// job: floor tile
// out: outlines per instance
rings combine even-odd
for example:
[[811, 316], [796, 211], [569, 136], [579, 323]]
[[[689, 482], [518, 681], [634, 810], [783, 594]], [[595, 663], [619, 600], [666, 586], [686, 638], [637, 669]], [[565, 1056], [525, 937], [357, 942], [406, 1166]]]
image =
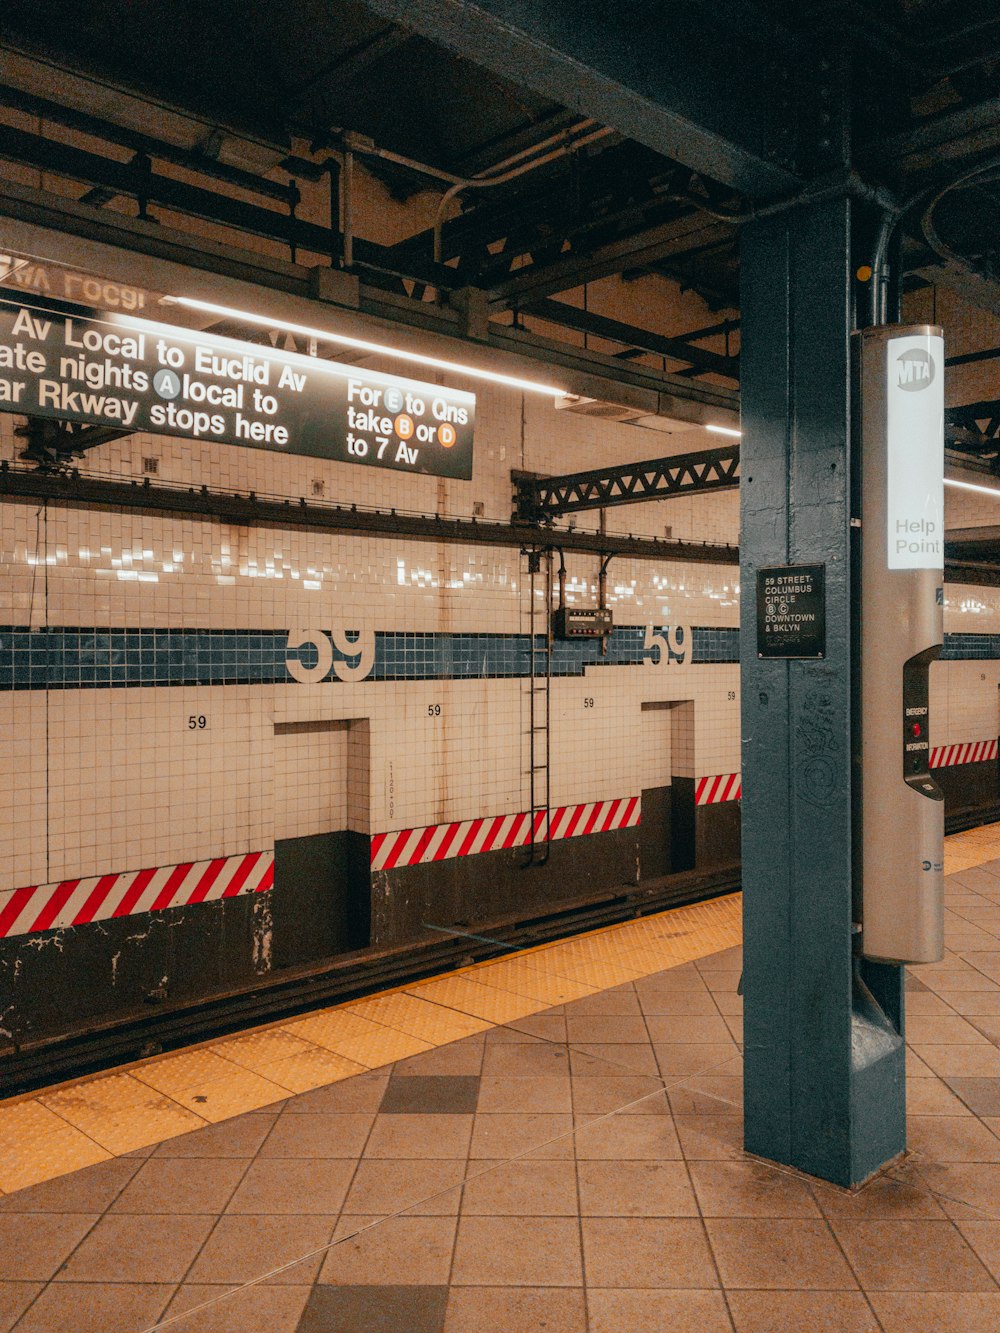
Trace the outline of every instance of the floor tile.
[[693, 1076], [683, 1080], [669, 1080], [668, 1095], [670, 1106], [675, 1114], [692, 1115], [743, 1114], [743, 1080], [740, 1074], [711, 1074]]
[[915, 1164], [919, 1178], [933, 1194], [946, 1215], [954, 1219], [981, 1220], [1000, 1219], [1000, 1166], [993, 1164], [919, 1162]]
[[475, 1117], [469, 1152], [470, 1159], [508, 1159], [528, 1152], [537, 1160], [573, 1158], [573, 1117], [568, 1113], [480, 1113]]
[[581, 1161], [578, 1165], [580, 1216], [694, 1217], [698, 1215], [698, 1208], [686, 1167], [683, 1162], [665, 1161]]
[[742, 1116], [738, 1114], [711, 1114], [689, 1115], [675, 1114], [674, 1120], [684, 1157], [689, 1160], [714, 1160], [743, 1158], [743, 1127]]
[[250, 1164], [238, 1186], [229, 1199], [225, 1211], [231, 1214], [263, 1214], [267, 1215], [308, 1214], [335, 1215], [341, 1208], [354, 1171], [354, 1161], [341, 1159], [258, 1159]]
[[43, 1214], [21, 1215], [11, 1213], [0, 1216], [0, 1281], [44, 1281], [49, 1280], [98, 1221], [97, 1215], [76, 1213], [67, 1215]]
[[647, 1017], [665, 1015], [718, 1016], [719, 1009], [712, 995], [703, 987], [696, 990], [670, 989], [661, 990], [641, 989], [641, 983], [637, 983], [637, 994], [642, 1011]]
[[[971, 1114], [969, 1105], [952, 1090], [955, 1080], [947, 1082], [937, 1077], [930, 1078], [908, 1078], [906, 1086], [906, 1106], [908, 1115], [967, 1115]], [[957, 1080], [961, 1082], [979, 1082], [979, 1080]], [[1000, 1111], [1000, 1100], [996, 1103]], [[988, 1084], [993, 1080], [985, 1080]]]
[[658, 1116], [613, 1115], [579, 1125], [575, 1135], [576, 1155], [579, 1161], [592, 1160], [679, 1160], [682, 1154], [672, 1118], [666, 1115]]
[[921, 1173], [912, 1164], [876, 1178], [859, 1191], [852, 1192], [818, 1182], [813, 1183], [812, 1191], [824, 1215], [829, 1218], [836, 1218], [873, 1220], [899, 1218], [904, 1219], [941, 1219], [945, 1215], [933, 1194], [928, 1188]]
[[920, 1059], [935, 1073], [945, 1078], [955, 1077], [1000, 1078], [1000, 1051], [986, 1042], [982, 1045], [914, 1045], [913, 1049]]
[[[457, 1287], [450, 1291], [443, 1333], [511, 1333], [526, 1333], [537, 1330], [546, 1333], [583, 1333], [588, 1328], [583, 1291], [563, 1288]], [[390, 1333], [400, 1333], [397, 1328]]]
[[478, 1108], [483, 1113], [515, 1112], [521, 1114], [527, 1112], [563, 1113], [572, 1111], [569, 1076], [549, 1077], [497, 1077], [484, 1075], [481, 1081]]
[[463, 1215], [531, 1217], [551, 1215], [576, 1217], [578, 1210], [576, 1171], [572, 1162], [529, 1160], [515, 1162], [480, 1162], [472, 1168], [464, 1188], [461, 1209]]
[[512, 1042], [492, 1044], [486, 1047], [482, 1069], [483, 1077], [563, 1077], [569, 1067], [569, 1056], [565, 1046], [546, 1041], [541, 1041], [533, 1044]]
[[61, 1175], [34, 1186], [0, 1197], [0, 1212], [102, 1213], [110, 1206], [140, 1168], [142, 1162], [136, 1159], [120, 1158], [113, 1159]]
[[729, 1042], [731, 1034], [723, 1018], [685, 1014], [675, 1015], [648, 1016], [646, 1020], [651, 1041], [657, 1044], [680, 1044], [697, 1043], [704, 1046]]
[[575, 1218], [535, 1217], [528, 1227], [520, 1218], [464, 1216], [460, 1219], [451, 1279], [453, 1286], [580, 1286], [582, 1282], [579, 1224]]
[[170, 1325], [170, 1333], [296, 1333], [311, 1289], [308, 1285], [260, 1285], [240, 1290], [229, 1284], [186, 1284], [179, 1288], [166, 1313], [169, 1318], [183, 1310], [192, 1310], [191, 1314]]
[[319, 1284], [312, 1289], [296, 1333], [346, 1333], [350, 1330], [362, 1330], [366, 1333], [440, 1333], [445, 1327], [445, 1312], [448, 1301], [447, 1285], [400, 1286], [326, 1285]]
[[740, 1054], [736, 1045], [730, 1040], [728, 1044], [718, 1043], [713, 1044], [679, 1043], [666, 1044], [654, 1043], [653, 1048], [660, 1073], [665, 1079], [672, 1080], [678, 1076], [688, 1076], [720, 1070]]
[[566, 1018], [568, 1041], [575, 1045], [634, 1043], [648, 1044], [650, 1037], [646, 1022], [641, 1016], [617, 1015], [578, 1014], [569, 1011]]
[[[858, 1333], [879, 1333], [880, 1326], [863, 1294], [857, 1291], [750, 1291], [734, 1290], [726, 1293], [737, 1333]], [[907, 1333], [917, 1333], [915, 1326]]]
[[969, 1220], [955, 1223], [962, 1235], [996, 1280], [1000, 1274], [1000, 1221], [973, 1221]]
[[41, 1283], [22, 1281], [0, 1281], [0, 1328], [6, 1330], [12, 1328], [19, 1317], [43, 1289]]
[[948, 1086], [976, 1116], [1000, 1116], [1000, 1077], [995, 1078], [951, 1077], [947, 1081]]
[[365, 1285], [378, 1286], [390, 1275], [400, 1285], [447, 1285], [456, 1229], [456, 1217], [398, 1216], [379, 1221], [373, 1217], [345, 1215], [338, 1222], [335, 1238], [341, 1237], [326, 1254], [318, 1282], [339, 1286]]
[[466, 1176], [466, 1165], [463, 1159], [423, 1159], [411, 1160], [366, 1158], [357, 1163], [343, 1210], [351, 1215], [387, 1215], [403, 1210], [413, 1215], [456, 1215], [461, 1199], [461, 1186]]
[[298, 1114], [376, 1112], [388, 1082], [389, 1070], [359, 1074], [326, 1087], [319, 1088], [291, 1098], [285, 1104], [282, 1111], [283, 1116]]
[[599, 1115], [614, 1111], [623, 1114], [650, 1114], [661, 1115], [669, 1113], [669, 1104], [662, 1080], [653, 1076], [620, 1074], [608, 1076], [581, 1076], [573, 1080], [572, 1093], [575, 1113]]
[[448, 1044], [396, 1062], [392, 1070], [394, 1076], [414, 1075], [437, 1076], [472, 1076], [481, 1074], [485, 1044], [482, 1039], [469, 1039]]
[[567, 1014], [577, 1017], [594, 1015], [599, 1016], [641, 1016], [641, 1011], [637, 995], [633, 985], [629, 985], [603, 990], [591, 996], [582, 997], [566, 1007]]
[[[588, 1292], [589, 1324], [579, 1326], [575, 1333], [584, 1328], [590, 1333], [668, 1333], [731, 1333], [732, 1327], [722, 1293], [718, 1291], [596, 1289], [590, 1288]], [[773, 1324], [769, 1333], [775, 1333]]]
[[868, 1291], [978, 1291], [996, 1289], [989, 1274], [955, 1226], [949, 1221], [923, 1220], [850, 1221], [835, 1218], [831, 1224], [864, 1289]]
[[978, 1294], [953, 1292], [932, 1294], [916, 1293], [872, 1293], [870, 1299], [885, 1333], [995, 1333], [1000, 1326], [1000, 1293], [986, 1293]]
[[191, 1132], [165, 1139], [155, 1150], [155, 1157], [216, 1157], [249, 1158], [256, 1154], [277, 1120], [277, 1110], [237, 1116], [214, 1125], [196, 1129]]
[[136, 1214], [206, 1214], [217, 1215], [224, 1210], [246, 1169], [247, 1163], [240, 1159], [195, 1159], [152, 1157], [144, 1163], [112, 1205], [112, 1212]]
[[18, 1333], [55, 1333], [62, 1330], [74, 1333], [107, 1333], [111, 1330], [142, 1329], [156, 1322], [173, 1295], [174, 1284], [156, 1284], [53, 1282], [44, 1290], [17, 1326]]
[[473, 1123], [472, 1114], [436, 1114], [430, 1128], [426, 1118], [419, 1114], [397, 1113], [376, 1116], [364, 1152], [366, 1158], [464, 1158], [468, 1155]]
[[212, 1229], [215, 1219], [204, 1216], [176, 1216], [166, 1225], [162, 1216], [114, 1215], [108, 1214], [96, 1223], [56, 1275], [56, 1281], [99, 1283], [176, 1283], [182, 1280], [188, 1267]]
[[818, 1217], [820, 1213], [809, 1185], [791, 1172], [770, 1168], [758, 1161], [691, 1161], [690, 1166], [691, 1177], [702, 1213], [706, 1217], [740, 1218], [767, 1217], [781, 1218]]
[[907, 1140], [910, 1151], [930, 1161], [1000, 1162], [1000, 1139], [973, 1116], [948, 1116], [910, 1115], [907, 1121]]
[[728, 1288], [791, 1290], [796, 1289], [823, 1289], [844, 1290], [858, 1286], [825, 1222], [806, 1219], [784, 1220], [770, 1218], [736, 1219], [710, 1218], [705, 1223], [717, 1262], [723, 1285]]
[[374, 1118], [371, 1114], [357, 1112], [353, 1113], [318, 1113], [284, 1116], [274, 1124], [260, 1150], [260, 1156], [266, 1158], [356, 1158], [365, 1146]]
[[957, 1016], [925, 1016], [908, 1014], [906, 1024], [906, 1038], [913, 1045], [932, 1044], [980, 1044], [988, 1039], [965, 1019]]
[[660, 1071], [653, 1048], [647, 1043], [582, 1043], [570, 1047], [570, 1063], [572, 1075], [579, 1077], [594, 1075], [600, 1076], [614, 1072], [628, 1072], [648, 1076], [659, 1076]]
[[379, 1109], [380, 1115], [395, 1114], [474, 1114], [477, 1108], [480, 1078], [476, 1075], [409, 1075], [404, 1077], [391, 1077]]
[[712, 1288], [720, 1285], [702, 1223], [694, 1219], [628, 1217], [624, 1218], [583, 1218], [582, 1223], [587, 1287], [638, 1288]]
[[566, 1043], [566, 1018], [560, 1011], [546, 1012], [528, 1016], [498, 1028], [491, 1029], [487, 1035], [487, 1043], [508, 1041], [519, 1042], [528, 1036], [557, 1043]]
[[333, 1234], [335, 1215], [269, 1216], [227, 1214], [219, 1219], [186, 1277], [186, 1282], [215, 1284], [246, 1282], [287, 1264], [292, 1265], [268, 1280], [281, 1285], [300, 1286], [311, 1282], [318, 1273], [323, 1257], [312, 1253], [327, 1244]]

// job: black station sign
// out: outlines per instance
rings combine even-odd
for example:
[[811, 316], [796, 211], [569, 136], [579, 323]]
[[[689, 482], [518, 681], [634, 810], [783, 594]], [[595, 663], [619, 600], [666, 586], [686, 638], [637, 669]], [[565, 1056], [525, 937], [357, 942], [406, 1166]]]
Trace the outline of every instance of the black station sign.
[[33, 296], [26, 300], [0, 299], [0, 411], [255, 448], [458, 479], [471, 479], [475, 404], [474, 395], [325, 360], [153, 322], [124, 313], [76, 314]]
[[822, 659], [825, 655], [826, 640], [824, 564], [765, 568], [759, 570], [757, 576], [757, 652], [759, 658], [795, 658]]

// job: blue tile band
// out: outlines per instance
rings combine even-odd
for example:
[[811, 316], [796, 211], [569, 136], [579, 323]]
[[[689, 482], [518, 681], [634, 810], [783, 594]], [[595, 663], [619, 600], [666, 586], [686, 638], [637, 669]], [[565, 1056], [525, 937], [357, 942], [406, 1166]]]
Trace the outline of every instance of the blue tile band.
[[[285, 661], [296, 658], [309, 670], [317, 664], [317, 650], [312, 644], [287, 652], [288, 631], [252, 630], [40, 628], [0, 627], [0, 689], [66, 689], [153, 686], [283, 684], [293, 681]], [[521, 678], [530, 674], [530, 644], [528, 635], [380, 632], [375, 633], [374, 666], [365, 679], [384, 681]], [[643, 626], [617, 626], [609, 637], [607, 656], [601, 657], [599, 639], [558, 640], [553, 644], [552, 673], [555, 677], [581, 676], [587, 666], [637, 665], [656, 653], [645, 648], [646, 632]], [[691, 662], [697, 664], [738, 662], [739, 631], [735, 628], [694, 627]], [[946, 635], [944, 660], [1000, 658], [1000, 635]], [[334, 669], [326, 679], [337, 682], [336, 663], [357, 666], [359, 659], [333, 645]], [[666, 639], [666, 626], [654, 630]], [[677, 647], [687, 660], [686, 645]]]

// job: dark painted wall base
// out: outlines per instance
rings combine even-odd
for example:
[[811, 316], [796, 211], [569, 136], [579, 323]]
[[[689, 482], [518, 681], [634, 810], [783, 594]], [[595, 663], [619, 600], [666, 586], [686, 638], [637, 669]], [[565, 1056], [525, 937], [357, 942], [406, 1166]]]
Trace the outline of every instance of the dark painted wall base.
[[728, 801], [698, 807], [695, 811], [695, 866], [699, 871], [740, 860], [741, 803], [737, 801]]
[[310, 962], [367, 947], [370, 942], [370, 841], [368, 836], [346, 831], [275, 841], [275, 883], [279, 890], [273, 896], [272, 912], [274, 924], [273, 967], [282, 968]]
[[984, 821], [990, 818], [1000, 803], [1000, 763], [994, 759], [978, 763], [962, 764], [933, 770], [933, 777], [944, 793], [946, 819], [951, 827], [959, 823], [967, 827], [977, 821], [968, 817], [982, 813]]
[[521, 913], [527, 918], [568, 900], [576, 900], [625, 884], [635, 884], [639, 877], [639, 829], [633, 828], [551, 842], [545, 865], [527, 865], [526, 848], [502, 850], [394, 870], [375, 872], [372, 877], [372, 945], [381, 948], [425, 935], [428, 927], [474, 930], [476, 923], [509, 918]]

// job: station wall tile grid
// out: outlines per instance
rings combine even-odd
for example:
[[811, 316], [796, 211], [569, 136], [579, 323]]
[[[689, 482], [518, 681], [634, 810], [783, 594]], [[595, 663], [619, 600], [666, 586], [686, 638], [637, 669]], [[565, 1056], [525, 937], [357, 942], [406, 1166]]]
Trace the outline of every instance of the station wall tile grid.
[[[268, 1333], [401, 1329], [416, 1333], [544, 1329], [549, 1333], [622, 1333], [639, 1329], [762, 1330], [994, 1330], [1000, 1321], [1000, 830], [996, 825], [948, 840], [947, 959], [912, 972], [908, 984], [909, 1157], [855, 1196], [746, 1158], [741, 1150], [739, 898], [735, 895], [573, 939], [5, 1105], [0, 1122], [17, 1117], [54, 1160], [58, 1125], [75, 1134], [58, 1169], [84, 1168], [0, 1199], [0, 1327], [23, 1333], [50, 1329]], [[82, 1140], [101, 1150], [102, 1161], [78, 1152]], [[176, 1119], [187, 1116], [201, 1126], [186, 1134]]]

